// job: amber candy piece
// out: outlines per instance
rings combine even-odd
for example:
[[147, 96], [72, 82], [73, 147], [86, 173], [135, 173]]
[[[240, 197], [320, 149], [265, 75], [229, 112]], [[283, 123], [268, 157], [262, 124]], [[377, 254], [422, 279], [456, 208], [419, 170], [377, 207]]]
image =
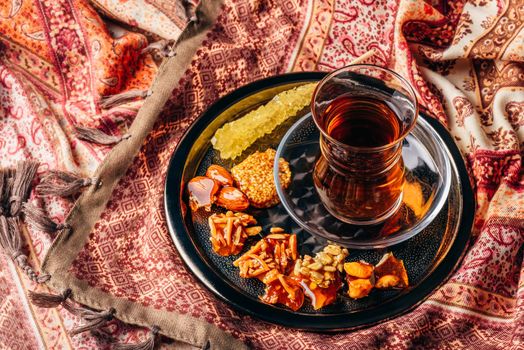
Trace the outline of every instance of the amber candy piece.
[[[401, 288], [405, 288], [409, 286], [409, 282], [407, 272], [405, 268], [404, 264], [402, 260], [396, 258], [393, 253], [389, 252], [383, 256], [381, 260], [375, 267], [375, 274], [377, 281], [377, 288]], [[395, 279], [391, 277], [381, 280], [383, 278], [387, 276], [392, 276], [398, 278], [398, 282], [394, 284]], [[379, 281], [380, 283], [380, 287], [379, 286]]]
[[189, 181], [187, 186], [189, 194], [189, 202], [191, 210], [195, 211], [202, 207], [204, 207], [206, 211], [210, 211], [212, 203], [216, 200], [216, 195], [219, 190], [219, 186], [217, 182], [210, 178], [202, 176], [197, 176]]

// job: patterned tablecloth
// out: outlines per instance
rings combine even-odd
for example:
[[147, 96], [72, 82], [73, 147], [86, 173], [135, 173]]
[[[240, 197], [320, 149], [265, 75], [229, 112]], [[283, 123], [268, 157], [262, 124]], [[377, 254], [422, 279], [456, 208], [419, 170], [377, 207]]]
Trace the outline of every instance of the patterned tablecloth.
[[[350, 0], [227, 0], [217, 3], [210, 31], [193, 53], [190, 62], [179, 70], [180, 78], [161, 115], [131, 165], [115, 187], [107, 205], [89, 234], [70, 253], [71, 263], [57, 281], [39, 285], [27, 279], [8, 255], [0, 254], [0, 349], [73, 349], [110, 348], [113, 342], [136, 343], [146, 338], [149, 330], [127, 324], [149, 325], [154, 313], [161, 315], [160, 324], [178, 324], [171, 330], [161, 326], [162, 347], [187, 347], [236, 348], [241, 341], [249, 347], [267, 349], [304, 349], [435, 348], [524, 349], [524, 179], [521, 162], [524, 133], [524, 3], [520, 0], [422, 1]], [[466, 159], [476, 194], [477, 208], [471, 244], [463, 262], [451, 279], [412, 313], [362, 331], [329, 335], [294, 331], [261, 322], [231, 310], [200, 285], [184, 266], [169, 237], [163, 213], [163, 181], [168, 161], [186, 127], [208, 106], [219, 97], [255, 79], [291, 71], [331, 70], [345, 65], [372, 48], [376, 54], [366, 62], [389, 67], [407, 78], [417, 90], [418, 97], [427, 112], [446, 125]], [[13, 167], [19, 160], [34, 159], [40, 162], [35, 184], [51, 169], [65, 170], [90, 177], [113, 148], [77, 139], [73, 127], [82, 125], [118, 136], [126, 133], [144, 101], [140, 98], [106, 105], [100, 97], [149, 88], [158, 72], [162, 50], [144, 50], [149, 43], [162, 39], [176, 40], [194, 14], [194, 3], [180, 0], [5, 0], [0, 3], [0, 167]], [[71, 299], [96, 309], [110, 301], [118, 303], [116, 317], [99, 330], [70, 336], [66, 331], [86, 322], [62, 308], [39, 308], [27, 299], [28, 290], [56, 293], [65, 280], [76, 286]], [[24, 225], [22, 232], [25, 253], [37, 272], [56, 236]], [[57, 196], [39, 196], [33, 191], [29, 202], [43, 208], [55, 222], [63, 222], [74, 202]], [[230, 343], [214, 342], [221, 337]]]

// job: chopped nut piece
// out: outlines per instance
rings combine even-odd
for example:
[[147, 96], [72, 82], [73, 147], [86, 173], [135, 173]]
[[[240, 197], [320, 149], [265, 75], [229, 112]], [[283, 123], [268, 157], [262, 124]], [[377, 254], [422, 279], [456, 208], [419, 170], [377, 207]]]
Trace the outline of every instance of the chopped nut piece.
[[323, 264], [317, 261], [318, 262], [315, 262], [309, 265], [308, 268], [311, 270], [317, 271], [323, 268]]
[[349, 282], [349, 287], [348, 294], [350, 298], [357, 299], [362, 298], [368, 295], [372, 289], [373, 287], [370, 280], [368, 279], [354, 279], [350, 281]]
[[245, 241], [248, 235], [245, 226], [249, 223], [256, 223], [256, 220], [252, 216], [245, 214], [239, 216], [229, 211], [225, 214], [213, 214], [208, 218], [208, 222], [210, 229], [210, 237], [213, 249], [218, 254], [224, 256], [239, 254], [243, 247]]
[[392, 275], [385, 275], [381, 277], [380, 277], [376, 283], [375, 287], [379, 289], [385, 289], [392, 288], [396, 287], [399, 283], [400, 282], [400, 278], [396, 276]]
[[324, 250], [325, 252], [331, 255], [335, 255], [334, 256], [338, 255], [342, 253], [341, 247], [336, 245], [329, 245], [324, 248]]
[[274, 233], [276, 234], [269, 234], [267, 237], [267, 238], [279, 240], [287, 239], [289, 235], [285, 234], [278, 234]]
[[359, 278], [370, 278], [372, 274], [374, 269], [373, 265], [366, 263], [368, 262], [361, 261], [359, 262], [349, 262], [344, 264], [344, 269], [347, 274], [354, 277]]
[[245, 230], [248, 236], [254, 236], [258, 234], [262, 231], [262, 227], [260, 226], [253, 226], [251, 227], [247, 227]]

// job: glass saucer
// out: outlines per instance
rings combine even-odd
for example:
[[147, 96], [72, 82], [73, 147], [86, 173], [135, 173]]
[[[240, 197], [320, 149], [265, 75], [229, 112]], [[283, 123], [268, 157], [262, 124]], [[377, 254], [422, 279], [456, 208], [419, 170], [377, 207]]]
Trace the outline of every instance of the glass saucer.
[[[274, 177], [278, 194], [284, 207], [291, 217], [304, 229], [313, 234], [353, 249], [383, 248], [405, 241], [420, 232], [432, 222], [445, 204], [449, 193], [451, 181], [451, 167], [448, 152], [445, 144], [438, 134], [423, 118], [419, 117], [413, 130], [403, 142], [402, 154], [406, 170], [406, 181], [403, 192], [403, 201], [396, 213], [380, 224], [362, 226], [345, 223], [331, 215], [322, 204], [313, 184], [312, 174], [319, 150], [319, 134], [310, 113], [300, 119], [289, 129], [280, 142], [275, 159]], [[280, 156], [289, 162], [292, 174], [291, 183], [287, 189], [282, 188], [278, 174], [278, 160]]]

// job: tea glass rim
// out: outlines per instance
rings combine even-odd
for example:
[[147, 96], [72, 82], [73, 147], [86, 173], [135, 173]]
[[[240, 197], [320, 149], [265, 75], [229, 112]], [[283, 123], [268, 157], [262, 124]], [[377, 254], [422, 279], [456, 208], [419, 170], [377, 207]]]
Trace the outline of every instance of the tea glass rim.
[[[337, 69], [328, 74], [318, 82], [313, 93], [310, 106], [313, 121], [321, 133], [321, 137], [324, 137], [338, 146], [350, 150], [358, 152], [374, 152], [386, 150], [393, 147], [403, 141], [412, 130], [415, 127], [419, 112], [419, 106], [417, 96], [414, 89], [407, 79], [391, 69], [371, 64], [351, 64]], [[318, 93], [324, 84], [339, 73], [350, 70], [352, 68], [367, 68], [365, 67], [381, 70], [399, 79], [403, 86], [408, 92], [413, 100], [414, 106], [414, 116], [409, 126], [403, 132], [400, 136], [393, 141], [385, 145], [370, 147], [364, 147], [352, 146], [339, 141], [328, 134], [323, 127], [319, 125], [318, 118], [314, 105]]]

